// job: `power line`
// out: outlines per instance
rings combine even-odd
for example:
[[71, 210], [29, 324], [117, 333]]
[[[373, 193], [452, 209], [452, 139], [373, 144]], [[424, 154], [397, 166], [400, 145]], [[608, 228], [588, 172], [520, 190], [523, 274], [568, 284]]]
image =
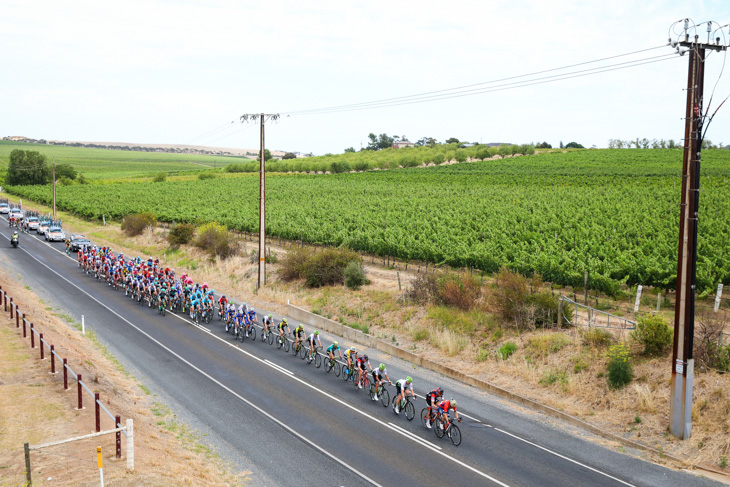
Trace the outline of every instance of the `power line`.
[[284, 112], [288, 115], [297, 114], [309, 114], [313, 112], [328, 111], [348, 108], [403, 100], [422, 97], [441, 93], [448, 94], [455, 91], [473, 87], [487, 85], [521, 78], [530, 77], [550, 72], [562, 70], [617, 58], [636, 54], [666, 47], [666, 44], [654, 47], [606, 57], [574, 64], [509, 77], [451, 88], [432, 91], [416, 94], [357, 103], [312, 109]]
[[451, 92], [438, 95], [423, 96], [418, 98], [401, 97], [405, 99], [395, 103], [389, 102], [371, 102], [371, 104], [362, 104], [350, 105], [352, 108], [330, 109], [322, 109], [318, 111], [300, 112], [299, 115], [313, 115], [382, 108], [450, 99], [518, 88], [548, 83], [624, 69], [673, 59], [678, 57], [675, 52], [634, 61], [584, 70], [577, 71], [556, 75], [515, 82], [489, 87]]

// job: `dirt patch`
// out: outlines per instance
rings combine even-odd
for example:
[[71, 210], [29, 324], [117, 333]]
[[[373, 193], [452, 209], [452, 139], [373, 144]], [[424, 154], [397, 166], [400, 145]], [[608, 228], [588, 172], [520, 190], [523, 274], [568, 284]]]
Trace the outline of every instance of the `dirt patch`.
[[[232, 473], [231, 468], [199, 442], [195, 433], [176, 421], [174, 415], [160, 404], [91, 337], [84, 337], [54, 314], [53, 310], [6, 272], [0, 269], [0, 283], [21, 310], [34, 310], [28, 314], [44, 337], [84, 380], [94, 392], [99, 392], [101, 401], [112, 414], [120, 414], [123, 425], [128, 417], [134, 419], [135, 437], [135, 470], [127, 472], [125, 439], [122, 435], [122, 459], [116, 459], [114, 434], [30, 452], [33, 485], [98, 485], [99, 473], [96, 461], [96, 446], [102, 446], [105, 481], [122, 486], [154, 486], [187, 485], [222, 486], [244, 484], [247, 472]], [[25, 464], [23, 444], [38, 445], [95, 432], [94, 402], [84, 390], [84, 410], [77, 410], [76, 385], [69, 374], [69, 390], [64, 390], [61, 364], [56, 362], [57, 375], [51, 374], [48, 349], [42, 362], [39, 348], [30, 349], [30, 338], [25, 338], [6, 312], [0, 316], [0, 444], [0, 470], [4, 485], [23, 485], [25, 480]], [[101, 431], [114, 429], [114, 421], [102, 412]]]

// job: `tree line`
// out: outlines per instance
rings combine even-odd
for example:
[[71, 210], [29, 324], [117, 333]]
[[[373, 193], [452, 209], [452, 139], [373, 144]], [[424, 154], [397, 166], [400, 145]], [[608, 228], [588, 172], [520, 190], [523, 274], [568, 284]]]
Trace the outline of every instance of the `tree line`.
[[[53, 174], [54, 170], [48, 162], [47, 156], [37, 151], [14, 149], [10, 154], [8, 167], [6, 173], [1, 175], [4, 183], [10, 185], [43, 185], [52, 182]], [[85, 183], [86, 181], [83, 175], [79, 175], [74, 167], [68, 164], [57, 164], [55, 167], [55, 176], [57, 181], [62, 184], [69, 184], [75, 181], [79, 183]]]

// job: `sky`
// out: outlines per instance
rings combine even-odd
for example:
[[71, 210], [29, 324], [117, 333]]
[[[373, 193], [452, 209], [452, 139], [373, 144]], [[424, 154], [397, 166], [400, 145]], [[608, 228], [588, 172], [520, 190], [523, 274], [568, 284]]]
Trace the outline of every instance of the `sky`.
[[[463, 141], [525, 143], [546, 141], [554, 145], [575, 141], [585, 146], [607, 147], [609, 139], [679, 139], [683, 138], [688, 59], [666, 45], [671, 24], [687, 17], [697, 23], [712, 20], [722, 25], [730, 22], [730, 6], [726, 0], [665, 1], [589, 0], [370, 1], [366, 2], [318, 1], [129, 0], [125, 2], [0, 0], [0, 137], [16, 135], [54, 140], [206, 145], [215, 147], [256, 148], [259, 143], [258, 126], [238, 120], [245, 113], [280, 113], [281, 119], [266, 124], [266, 148], [324, 155], [367, 145], [368, 133], [406, 136], [411, 142], [427, 136], [442, 141], [453, 136]], [[503, 85], [531, 77], [486, 84], [494, 81], [643, 50], [649, 51], [533, 76], [544, 77], [675, 53], [652, 63], [529, 86]], [[305, 111], [383, 100], [404, 97], [471, 85], [472, 89], [502, 86], [500, 90], [405, 104], [392, 102], [321, 113]], [[723, 77], [724, 53], [709, 56], [705, 70], [705, 99], [715, 90], [713, 106], [730, 94], [730, 66]], [[706, 135], [709, 140], [730, 144], [730, 102], [719, 110]], [[725, 44], [730, 43], [730, 31], [724, 27]], [[706, 25], [699, 28], [704, 41]]]

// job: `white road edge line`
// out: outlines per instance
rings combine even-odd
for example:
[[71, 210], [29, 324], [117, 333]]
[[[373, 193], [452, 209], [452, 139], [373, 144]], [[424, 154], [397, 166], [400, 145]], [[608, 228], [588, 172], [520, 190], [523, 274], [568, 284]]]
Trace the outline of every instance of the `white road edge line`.
[[630, 487], [636, 487], [634, 485], [612, 476], [595, 468], [589, 466], [570, 458], [535, 443], [498, 428], [494, 428], [495, 430], [521, 441], [568, 461], [602, 475]]
[[442, 449], [438, 445], [430, 444], [425, 440], [417, 436], [401, 427], [396, 425], [391, 422], [387, 422], [391, 427], [415, 439], [419, 442], [432, 449], [436, 449], [440, 450]]
[[128, 324], [162, 348], [234, 396], [273, 421], [286, 430], [325, 455], [372, 484], [379, 487], [384, 487], [379, 484], [355, 468], [329, 452], [278, 419], [266, 411], [245, 398], [192, 363], [184, 358], [137, 326], [122, 316], [99, 300], [92, 296], [75, 284], [38, 259], [26, 250], [20, 248], [33, 259], [70, 284], [116, 316], [120, 319]]
[[266, 363], [280, 371], [290, 375], [295, 375], [290, 371], [272, 362], [267, 359], [263, 359]]

